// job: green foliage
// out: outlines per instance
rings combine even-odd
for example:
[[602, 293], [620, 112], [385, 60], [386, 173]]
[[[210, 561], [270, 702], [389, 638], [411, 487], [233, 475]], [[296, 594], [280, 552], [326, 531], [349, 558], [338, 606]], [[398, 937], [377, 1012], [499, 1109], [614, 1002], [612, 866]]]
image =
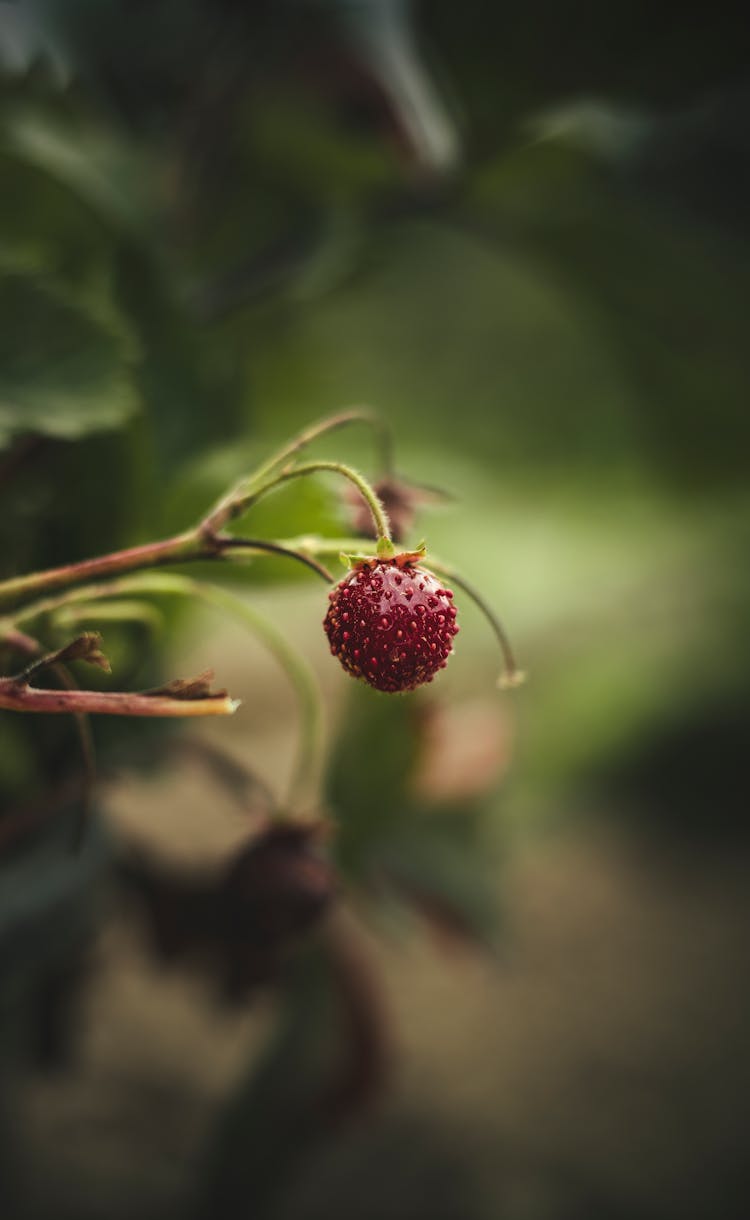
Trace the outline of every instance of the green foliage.
[[[349, 687], [325, 777], [325, 808], [334, 821], [331, 849], [347, 895], [372, 918], [416, 912], [433, 927], [490, 945], [497, 929], [497, 814], [561, 808], [585, 784], [665, 823], [719, 825], [713, 807], [729, 775], [742, 792], [741, 709], [746, 705], [747, 519], [746, 303], [750, 286], [745, 161], [748, 100], [732, 83], [742, 68], [743, 41], [684, 12], [679, 23], [641, 3], [587, 9], [584, 23], [548, 0], [522, 9], [442, 1], [417, 7], [427, 59], [412, 61], [429, 87], [431, 55], [446, 69], [463, 113], [463, 163], [445, 180], [414, 143], [413, 93], [394, 90], [394, 64], [419, 54], [400, 4], [238, 4], [167, 0], [134, 7], [111, 0], [23, 5], [25, 28], [11, 49], [0, 27], [0, 563], [3, 577], [62, 564], [185, 529], [277, 440], [329, 411], [368, 401], [396, 426], [400, 469], [463, 496], [457, 513], [431, 518], [430, 546], [456, 561], [519, 632], [532, 683], [518, 703], [518, 779], [501, 810], [483, 795], [443, 800], [421, 794], [415, 778], [425, 747], [423, 704]], [[71, 720], [0, 715], [0, 1015], [4, 1055], [13, 1056], [47, 970], [79, 953], [95, 923], [97, 883], [112, 863], [97, 814], [80, 855], [69, 852], [71, 808], [22, 841], [12, 835], [83, 774], [80, 746]], [[251, 1067], [227, 1110], [202, 1179], [204, 1214], [222, 1214], [238, 1193], [260, 1215], [321, 1136], [320, 1097], [336, 1061], [342, 1013], [330, 956], [322, 945], [285, 978], [279, 1025], [259, 1068]], [[68, 632], [105, 625], [107, 651], [124, 686], [158, 685], [188, 612], [179, 598], [137, 593], [36, 625], [44, 647], [64, 645]], [[281, 487], [235, 524], [253, 538], [349, 532], [338, 490], [325, 478]], [[160, 758], [165, 727], [116, 721], [95, 726], [100, 763]], [[488, 680], [482, 628], [462, 606], [462, 635], [446, 698]], [[250, 564], [222, 567], [222, 579], [248, 589], [308, 578], [299, 564], [255, 556]], [[341, 453], [358, 463], [372, 451], [342, 436]], [[312, 656], [320, 614], [300, 635]], [[0, 1134], [0, 1194], [6, 1180], [4, 1129]], [[19, 658], [3, 649], [3, 673], [15, 671]], [[403, 41], [383, 37], [389, 19]]]
[[74, 440], [92, 432], [120, 427], [136, 410], [138, 402], [131, 373], [132, 347], [114, 330], [47, 281], [29, 275], [6, 273], [0, 277], [0, 313], [4, 319], [0, 340], [0, 449], [20, 434], [31, 433], [57, 439]]
[[397, 698], [357, 686], [351, 694], [346, 720], [332, 752], [326, 782], [326, 800], [337, 825], [333, 853], [345, 877], [376, 899], [414, 910], [455, 933], [490, 943], [496, 929], [496, 856], [487, 854], [484, 830], [485, 798], [430, 800], [421, 795], [415, 785], [417, 767], [426, 751], [426, 718], [430, 707], [418, 696]]

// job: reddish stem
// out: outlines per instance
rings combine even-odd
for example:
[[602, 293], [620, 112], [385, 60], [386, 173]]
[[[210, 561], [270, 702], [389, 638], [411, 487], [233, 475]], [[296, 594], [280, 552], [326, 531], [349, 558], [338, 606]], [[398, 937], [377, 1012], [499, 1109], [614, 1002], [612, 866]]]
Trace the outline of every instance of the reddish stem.
[[0, 608], [10, 607], [19, 600], [30, 600], [33, 596], [71, 587], [104, 576], [113, 576], [128, 572], [205, 556], [210, 547], [193, 532], [189, 532], [169, 539], [126, 549], [94, 558], [5, 581], [0, 584]]
[[34, 688], [13, 678], [0, 679], [0, 708], [20, 712], [51, 713], [86, 713], [154, 717], [188, 717], [232, 714], [238, 705], [225, 694], [189, 699], [173, 698], [167, 695], [121, 692], [102, 692], [82, 690], [55, 690]]

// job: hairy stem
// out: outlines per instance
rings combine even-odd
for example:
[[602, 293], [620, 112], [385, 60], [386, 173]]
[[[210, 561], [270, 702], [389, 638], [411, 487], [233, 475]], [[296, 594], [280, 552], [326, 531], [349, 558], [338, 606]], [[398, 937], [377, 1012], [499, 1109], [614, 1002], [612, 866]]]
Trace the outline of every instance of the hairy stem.
[[249, 476], [242, 479], [228, 492], [223, 494], [204, 519], [203, 526], [215, 532], [240, 513], [257, 497], [256, 493], [278, 467], [291, 461], [302, 451], [319, 438], [352, 424], [363, 423], [372, 428], [376, 434], [381, 448], [382, 473], [389, 477], [393, 471], [393, 441], [391, 431], [380, 417], [364, 408], [358, 408], [336, 414], [319, 421], [301, 432], [292, 441], [285, 444]]
[[356, 408], [324, 418], [302, 431], [299, 435], [276, 452], [255, 474], [254, 478], [259, 480], [280, 465], [288, 461], [319, 438], [351, 424], [362, 423], [372, 428], [376, 435], [380, 446], [383, 474], [392, 474], [393, 460], [393, 438], [390, 430], [381, 417], [365, 408]]
[[[370, 510], [377, 538], [391, 539], [390, 525], [386, 511], [381, 501], [366, 478], [352, 468], [341, 463], [329, 461], [315, 461], [296, 466], [292, 466], [276, 473], [265, 482], [257, 484], [225, 505], [218, 524], [221, 525], [245, 512], [261, 497], [285, 482], [318, 473], [335, 473], [345, 478], [355, 486], [366, 502]], [[204, 523], [211, 529], [217, 522], [213, 515]]]

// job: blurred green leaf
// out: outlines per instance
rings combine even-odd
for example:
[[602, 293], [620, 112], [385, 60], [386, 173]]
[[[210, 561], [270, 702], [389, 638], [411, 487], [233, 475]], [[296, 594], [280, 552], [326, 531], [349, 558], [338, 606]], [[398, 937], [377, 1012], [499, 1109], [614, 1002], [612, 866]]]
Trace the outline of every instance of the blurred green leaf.
[[397, 697], [372, 691], [361, 683], [352, 684], [346, 716], [330, 757], [326, 781], [326, 802], [334, 812], [338, 827], [335, 845], [336, 854], [343, 867], [357, 872], [365, 867], [373, 844], [383, 839], [390, 829], [406, 816], [407, 788], [419, 749], [414, 716], [414, 706], [409, 697]]
[[496, 853], [488, 850], [483, 833], [483, 802], [472, 799], [457, 803], [434, 805], [414, 795], [414, 770], [422, 748], [423, 703], [413, 696], [398, 697], [376, 693], [359, 684], [353, 685], [345, 722], [331, 753], [326, 783], [326, 801], [336, 819], [337, 831], [333, 846], [335, 857], [345, 876], [380, 899], [386, 897], [417, 910], [436, 925], [483, 940], [490, 941], [496, 924]]
[[63, 123], [58, 115], [40, 110], [18, 108], [4, 112], [1, 132], [3, 146], [22, 162], [43, 171], [66, 188], [105, 222], [117, 229], [138, 230], [154, 208], [149, 196], [154, 184], [154, 174], [147, 162], [144, 149], [135, 150], [114, 127], [96, 124], [91, 114], [85, 118], [71, 116]]
[[0, 272], [0, 314], [4, 320], [0, 336], [0, 445], [5, 445], [18, 433], [38, 433], [55, 438], [76, 439], [90, 432], [117, 428], [137, 410], [138, 400], [131, 375], [132, 349], [122, 336], [56, 286], [38, 276]]

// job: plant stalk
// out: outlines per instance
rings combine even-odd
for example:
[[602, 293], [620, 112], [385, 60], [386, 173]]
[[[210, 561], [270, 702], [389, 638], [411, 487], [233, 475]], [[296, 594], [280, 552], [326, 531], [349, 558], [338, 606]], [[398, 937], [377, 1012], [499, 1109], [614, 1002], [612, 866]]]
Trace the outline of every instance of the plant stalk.
[[216, 715], [230, 715], [236, 710], [237, 702], [225, 695], [220, 695], [196, 699], [180, 699], [158, 694], [119, 692], [103, 692], [84, 690], [52, 690], [32, 687], [13, 678], [0, 678], [0, 709], [22, 712], [56, 714], [97, 714], [148, 717], [182, 717]]
[[[218, 560], [240, 551], [252, 551], [272, 554], [297, 560], [328, 582], [332, 579], [330, 573], [310, 556], [294, 552], [282, 544], [260, 539], [237, 538], [227, 535], [214, 535], [199, 528], [169, 539], [112, 553], [92, 559], [0, 582], [0, 611], [21, 607], [42, 595], [68, 590], [98, 578], [112, 578], [139, 571], [198, 560]], [[30, 616], [25, 612], [8, 616], [15, 621], [22, 621]], [[50, 605], [62, 604], [55, 600]]]
[[315, 461], [296, 466], [291, 466], [276, 473], [264, 483], [255, 484], [225, 501], [203, 522], [203, 528], [212, 531], [220, 529], [229, 521], [244, 513], [261, 497], [280, 485], [293, 479], [326, 472], [339, 474], [353, 484], [361, 494], [370, 509], [377, 538], [391, 539], [390, 523], [384, 506], [367, 479], [354, 469], [344, 464], [331, 461]]

